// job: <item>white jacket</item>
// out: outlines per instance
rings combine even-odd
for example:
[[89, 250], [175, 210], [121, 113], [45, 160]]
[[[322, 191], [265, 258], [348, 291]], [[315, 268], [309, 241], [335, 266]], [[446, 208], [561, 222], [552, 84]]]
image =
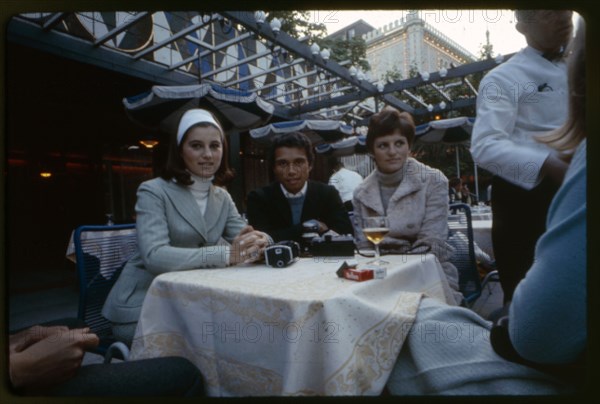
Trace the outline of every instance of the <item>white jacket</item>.
[[525, 189], [531, 189], [540, 182], [539, 173], [543, 163], [552, 151], [549, 147], [534, 140], [534, 135], [542, 134], [557, 128], [565, 122], [568, 111], [567, 94], [568, 90], [566, 64], [563, 60], [557, 63], [548, 61], [542, 57], [540, 52], [530, 47], [526, 47], [506, 62], [489, 72], [480, 83], [477, 101], [477, 115], [472, 132], [471, 151], [473, 158], [478, 165], [491, 173]]
[[357, 186], [361, 184], [363, 180], [362, 176], [356, 172], [343, 167], [332, 175], [329, 180], [329, 184], [335, 187], [338, 191], [343, 202], [352, 201], [353, 193]]

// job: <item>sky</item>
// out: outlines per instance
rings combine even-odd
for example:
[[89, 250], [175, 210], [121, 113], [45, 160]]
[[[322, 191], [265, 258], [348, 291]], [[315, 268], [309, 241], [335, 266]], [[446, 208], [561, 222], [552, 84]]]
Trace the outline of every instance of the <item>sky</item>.
[[[490, 33], [490, 42], [493, 46], [494, 55], [500, 54], [504, 55], [515, 52], [526, 46], [525, 38], [514, 28], [514, 13], [510, 10], [493, 10], [422, 10], [421, 18], [456, 42], [474, 55], [478, 56], [482, 45], [486, 42], [486, 28]], [[393, 11], [389, 10], [382, 11], [370, 10], [342, 11], [328, 11], [320, 10], [312, 12], [313, 22], [320, 22], [325, 24], [330, 34], [360, 19], [364, 20], [375, 28], [380, 28], [384, 25], [407, 16], [408, 10]]]

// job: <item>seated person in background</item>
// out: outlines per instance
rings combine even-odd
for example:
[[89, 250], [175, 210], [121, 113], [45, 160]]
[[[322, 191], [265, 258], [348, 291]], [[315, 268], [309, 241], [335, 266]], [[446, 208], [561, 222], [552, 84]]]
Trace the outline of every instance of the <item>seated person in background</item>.
[[449, 197], [450, 203], [464, 203], [470, 205], [472, 204], [471, 194], [466, 183], [463, 183], [461, 179], [457, 177], [453, 177], [453, 178], [449, 180]]
[[462, 202], [467, 204], [470, 205], [474, 205], [473, 200], [474, 198], [471, 193], [466, 183], [463, 183], [461, 188]]
[[454, 177], [449, 180], [449, 199], [450, 203], [458, 203], [462, 202], [462, 181], [459, 177]]
[[33, 396], [39, 395], [52, 396], [198, 396], [203, 393], [202, 377], [198, 369], [187, 359], [180, 357], [167, 357], [115, 363], [81, 366], [85, 352], [97, 346], [100, 339], [86, 327], [84, 323], [76, 319], [65, 319], [42, 325], [37, 325], [9, 335], [9, 373], [11, 387], [19, 394]]
[[[246, 225], [229, 194], [221, 185], [232, 177], [227, 160], [227, 142], [220, 124], [207, 110], [193, 109], [183, 114], [176, 134], [171, 138], [165, 170], [162, 176], [142, 183], [138, 189], [136, 208], [136, 222], [138, 238], [138, 251], [127, 263], [105, 302], [102, 314], [113, 323], [113, 334], [119, 340], [130, 344], [135, 332], [145, 295], [154, 277], [166, 272], [202, 268], [224, 267], [245, 262], [252, 262], [262, 258], [264, 248], [269, 242], [268, 236]], [[220, 238], [224, 239], [232, 245], [220, 244]]]
[[309, 174], [313, 165], [314, 156], [310, 140], [303, 134], [299, 132], [293, 132], [276, 136], [271, 146], [269, 157], [270, 168], [274, 174], [276, 181], [267, 186], [250, 192], [247, 198], [247, 216], [249, 224], [258, 230], [268, 233], [275, 242], [286, 240], [302, 241], [303, 228], [302, 223], [309, 220], [318, 220], [318, 232], [321, 234], [331, 229], [339, 234], [352, 234], [353, 229], [347, 212], [336, 189], [332, 186], [309, 180]]
[[569, 61], [569, 117], [565, 125], [543, 140], [560, 153], [565, 161], [571, 160], [562, 185], [551, 202], [547, 217], [547, 228], [536, 245], [533, 263], [517, 286], [506, 317], [501, 318], [494, 326], [470, 310], [440, 304], [432, 298], [422, 299], [415, 321], [401, 350], [387, 385], [389, 393], [400, 395], [431, 394], [550, 394], [579, 392], [586, 379], [584, 362], [587, 342], [587, 313], [586, 184], [587, 180], [585, 110], [585, 61], [583, 24], [581, 21]]
[[332, 167], [334, 171], [329, 180], [329, 185], [333, 186], [337, 189], [346, 208], [349, 212], [353, 210], [352, 202], [354, 189], [362, 183], [363, 179], [361, 175], [354, 171], [345, 168], [343, 162], [337, 158], [332, 158]]
[[369, 123], [366, 146], [375, 161], [376, 168], [355, 191], [353, 203], [354, 207], [354, 219], [357, 248], [365, 248], [371, 245], [361, 232], [361, 219], [370, 216], [388, 216], [390, 231], [379, 246], [382, 253], [434, 253], [441, 262], [450, 287], [453, 291], [456, 304], [462, 302], [462, 295], [459, 291], [457, 270], [449, 261], [453, 249], [447, 244], [448, 232], [448, 180], [441, 171], [425, 165], [410, 157], [409, 153], [415, 134], [415, 126], [411, 115], [387, 106], [380, 112], [372, 116]]

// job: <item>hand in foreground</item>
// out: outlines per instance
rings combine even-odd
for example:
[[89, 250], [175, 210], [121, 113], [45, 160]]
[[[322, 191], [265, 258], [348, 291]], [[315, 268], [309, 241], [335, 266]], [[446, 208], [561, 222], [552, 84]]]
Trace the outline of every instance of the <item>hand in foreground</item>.
[[42, 391], [66, 381], [74, 376], [79, 368], [86, 350], [96, 347], [99, 342], [99, 338], [87, 328], [69, 330], [67, 327], [46, 327], [36, 326], [10, 337], [9, 350], [9, 364], [10, 378], [13, 386], [18, 389], [23, 389], [29, 392], [34, 391]]
[[254, 230], [252, 226], [245, 226], [232, 242], [230, 257], [230, 265], [236, 265], [240, 263], [249, 263], [258, 261], [263, 258], [264, 249], [269, 243], [269, 239], [268, 235], [262, 232]]
[[20, 352], [27, 348], [31, 345], [43, 339], [56, 336], [58, 334], [68, 332], [69, 328], [65, 326], [45, 326], [37, 325], [9, 336], [9, 352], [12, 353]]

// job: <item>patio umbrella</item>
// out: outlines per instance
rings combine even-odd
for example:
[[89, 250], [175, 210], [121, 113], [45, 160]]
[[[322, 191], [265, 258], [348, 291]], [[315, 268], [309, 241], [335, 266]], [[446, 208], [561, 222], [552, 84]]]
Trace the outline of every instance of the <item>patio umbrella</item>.
[[448, 119], [436, 120], [417, 126], [415, 134], [417, 141], [425, 143], [435, 143], [458, 144], [469, 144], [475, 118], [463, 117], [457, 117]]
[[[415, 143], [429, 144], [442, 143], [455, 145], [457, 176], [460, 177], [460, 164], [458, 148], [459, 144], [467, 148], [470, 144], [471, 134], [475, 118], [467, 117], [460, 117], [431, 121], [416, 127], [415, 136]], [[474, 162], [475, 190], [478, 201], [479, 197], [477, 171], [477, 166]]]
[[336, 157], [350, 156], [356, 154], [366, 153], [366, 135], [359, 135], [340, 140], [333, 143], [324, 143], [316, 146], [315, 151], [319, 154], [323, 154]]
[[131, 120], [149, 129], [160, 129], [168, 133], [176, 132], [178, 123], [182, 114], [189, 109], [198, 107], [207, 109], [215, 114], [226, 131], [234, 129], [239, 131], [246, 130], [263, 124], [271, 118], [275, 105], [263, 100], [254, 93], [224, 88], [214, 84], [207, 83], [198, 85], [176, 86], [153, 86], [150, 91], [122, 99], [127, 113]]
[[298, 120], [294, 121], [280, 122], [270, 124], [262, 127], [250, 130], [251, 137], [259, 142], [266, 143], [270, 142], [272, 138], [279, 134], [293, 132], [297, 131], [305, 133], [311, 141], [311, 143], [317, 145], [324, 142], [334, 142], [340, 140], [353, 133], [353, 127], [341, 121], [327, 120]]

